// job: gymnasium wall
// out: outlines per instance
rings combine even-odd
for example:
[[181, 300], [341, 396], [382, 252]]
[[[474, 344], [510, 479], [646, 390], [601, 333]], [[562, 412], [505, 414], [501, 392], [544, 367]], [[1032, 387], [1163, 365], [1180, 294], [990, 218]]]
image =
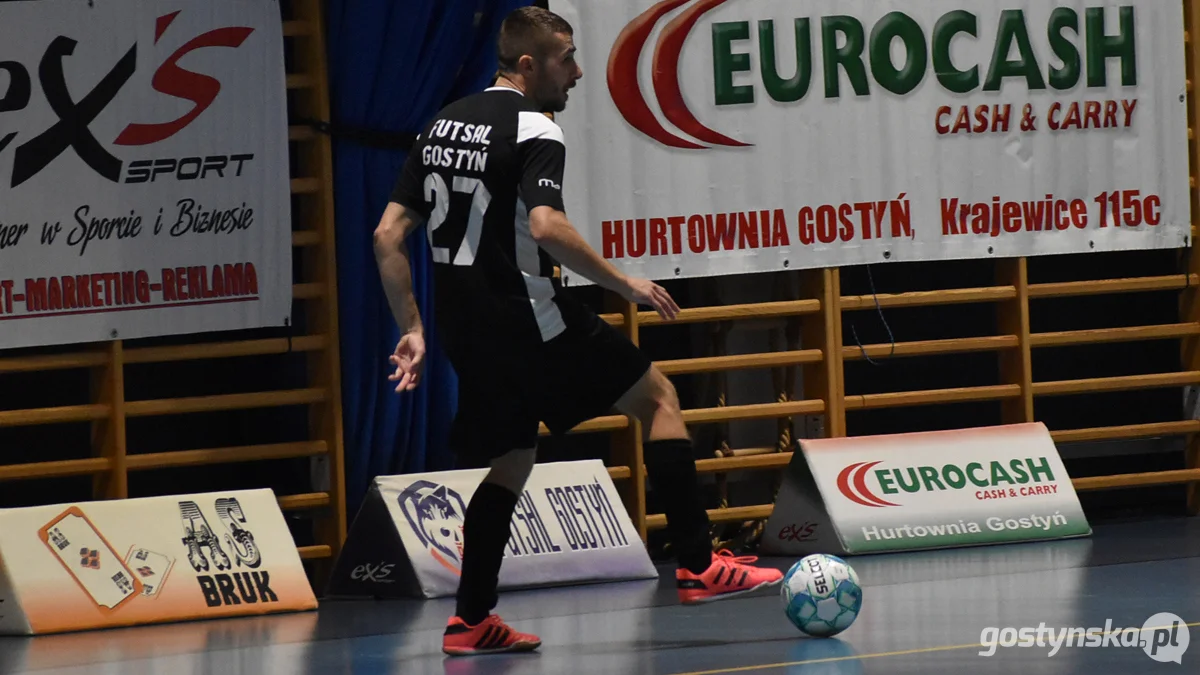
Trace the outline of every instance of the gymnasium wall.
[[[275, 490], [305, 560], [317, 570], [336, 555], [346, 531], [333, 232], [330, 140], [307, 127], [294, 125], [289, 129], [293, 223], [294, 296], [293, 323], [285, 328], [15, 350], [0, 353], [0, 508], [100, 499], [118, 499], [182, 493], [267, 487]], [[320, 0], [285, 0], [280, 3], [285, 36], [288, 110], [290, 118], [328, 119], [328, 97]]]

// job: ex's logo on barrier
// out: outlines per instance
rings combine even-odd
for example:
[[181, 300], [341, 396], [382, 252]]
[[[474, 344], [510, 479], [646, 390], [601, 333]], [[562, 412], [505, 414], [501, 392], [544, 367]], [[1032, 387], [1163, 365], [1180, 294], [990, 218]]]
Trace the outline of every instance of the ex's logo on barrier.
[[[89, 127], [114, 100], [137, 70], [138, 44], [134, 44], [88, 92], [77, 100], [71, 94], [65, 71], [66, 59], [74, 54], [79, 41], [60, 34], [48, 46], [37, 68], [38, 76], [46, 101], [59, 120], [46, 129], [15, 148], [11, 185], [13, 189], [36, 176], [69, 148], [99, 175], [113, 182], [120, 182], [124, 162], [112, 154]], [[247, 27], [222, 27], [198, 35], [179, 48], [158, 67], [150, 84], [158, 93], [193, 102], [190, 111], [169, 122], [153, 123], [130, 122], [111, 144], [121, 146], [146, 146], [171, 138], [197, 119], [216, 99], [221, 90], [221, 82], [216, 78], [188, 70], [178, 65], [182, 59], [195, 51], [214, 47], [239, 48], [255, 29]], [[9, 85], [0, 102], [0, 113], [24, 110], [32, 100], [30, 67], [17, 61], [0, 61], [0, 70], [8, 73]], [[131, 171], [125, 182], [143, 182], [148, 178], [150, 165], [160, 168], [163, 160], [145, 160], [129, 165], [144, 169], [136, 175]], [[176, 11], [157, 18], [155, 44], [160, 40], [180, 12]], [[15, 130], [0, 137], [0, 152], [4, 151], [21, 133]], [[222, 172], [230, 159], [223, 162], [206, 162], [207, 170]]]
[[803, 523], [793, 523], [784, 527], [779, 531], [778, 538], [780, 542], [812, 542], [819, 539], [819, 534], [817, 531], [820, 524], [813, 522], [807, 522]]
[[395, 583], [396, 579], [391, 579], [390, 577], [395, 567], [395, 563], [365, 563], [354, 568], [350, 576], [352, 580], [386, 584], [390, 584]]

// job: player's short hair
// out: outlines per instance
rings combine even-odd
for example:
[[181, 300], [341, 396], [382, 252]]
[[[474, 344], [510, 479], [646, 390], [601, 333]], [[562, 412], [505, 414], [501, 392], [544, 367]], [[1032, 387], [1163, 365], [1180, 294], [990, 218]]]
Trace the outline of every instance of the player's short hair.
[[497, 42], [497, 51], [500, 73], [515, 72], [519, 59], [526, 54], [539, 61], [546, 57], [548, 52], [555, 44], [553, 37], [557, 32], [573, 36], [573, 28], [566, 20], [551, 11], [533, 6], [524, 6], [513, 11], [502, 21]]

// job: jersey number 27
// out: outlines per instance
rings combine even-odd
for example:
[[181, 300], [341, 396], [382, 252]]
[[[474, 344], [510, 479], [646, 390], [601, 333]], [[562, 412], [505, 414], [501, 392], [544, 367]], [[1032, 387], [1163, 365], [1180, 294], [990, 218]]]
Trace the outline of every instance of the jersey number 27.
[[426, 200], [433, 200], [434, 204], [429, 224], [432, 256], [435, 263], [449, 263], [454, 265], [469, 266], [473, 264], [480, 242], [484, 217], [490, 203], [491, 195], [480, 179], [459, 176], [453, 177], [453, 191], [472, 195], [465, 233], [451, 261], [450, 247], [432, 245], [436, 231], [453, 215], [457, 219], [462, 217], [461, 213], [450, 214], [450, 191], [441, 175], [436, 173], [431, 173], [425, 178], [424, 187]]

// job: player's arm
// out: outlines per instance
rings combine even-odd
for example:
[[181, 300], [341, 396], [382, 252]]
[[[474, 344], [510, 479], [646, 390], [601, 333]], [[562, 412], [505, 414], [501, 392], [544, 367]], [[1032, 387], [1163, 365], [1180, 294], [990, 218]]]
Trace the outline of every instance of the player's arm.
[[539, 206], [530, 211], [530, 228], [533, 239], [555, 259], [601, 286], [625, 296], [632, 292], [633, 279], [621, 272], [594, 250], [582, 237], [571, 223], [564, 212], [550, 206]]
[[407, 243], [408, 236], [425, 221], [422, 216], [395, 202], [389, 202], [374, 234], [374, 251], [382, 282], [389, 305], [402, 335], [408, 333], [425, 333], [413, 290], [410, 259]]
[[562, 211], [546, 206], [539, 206], [530, 213], [531, 232], [536, 242], [556, 259], [601, 286], [617, 293], [627, 300], [652, 307], [665, 319], [674, 319], [680, 309], [667, 291], [652, 281], [628, 276], [622, 273], [593, 249], [581, 236]]
[[411, 154], [374, 233], [374, 250], [383, 288], [394, 317], [400, 330], [401, 337], [388, 361], [395, 368], [388, 378], [396, 384], [396, 392], [412, 390], [419, 384], [424, 363], [425, 350], [424, 328], [413, 290], [412, 272], [407, 242], [408, 236], [425, 222], [427, 215], [410, 206], [424, 204], [419, 187], [421, 183]]
[[620, 272], [589, 245], [570, 222], [565, 213], [561, 188], [565, 167], [565, 146], [561, 129], [553, 122], [537, 114], [523, 113], [521, 135], [522, 168], [521, 195], [529, 211], [530, 233], [534, 240], [555, 259], [601, 286], [619, 294], [627, 300], [652, 307], [664, 318], [673, 319], [680, 309], [664, 288], [648, 280], [631, 277]]

